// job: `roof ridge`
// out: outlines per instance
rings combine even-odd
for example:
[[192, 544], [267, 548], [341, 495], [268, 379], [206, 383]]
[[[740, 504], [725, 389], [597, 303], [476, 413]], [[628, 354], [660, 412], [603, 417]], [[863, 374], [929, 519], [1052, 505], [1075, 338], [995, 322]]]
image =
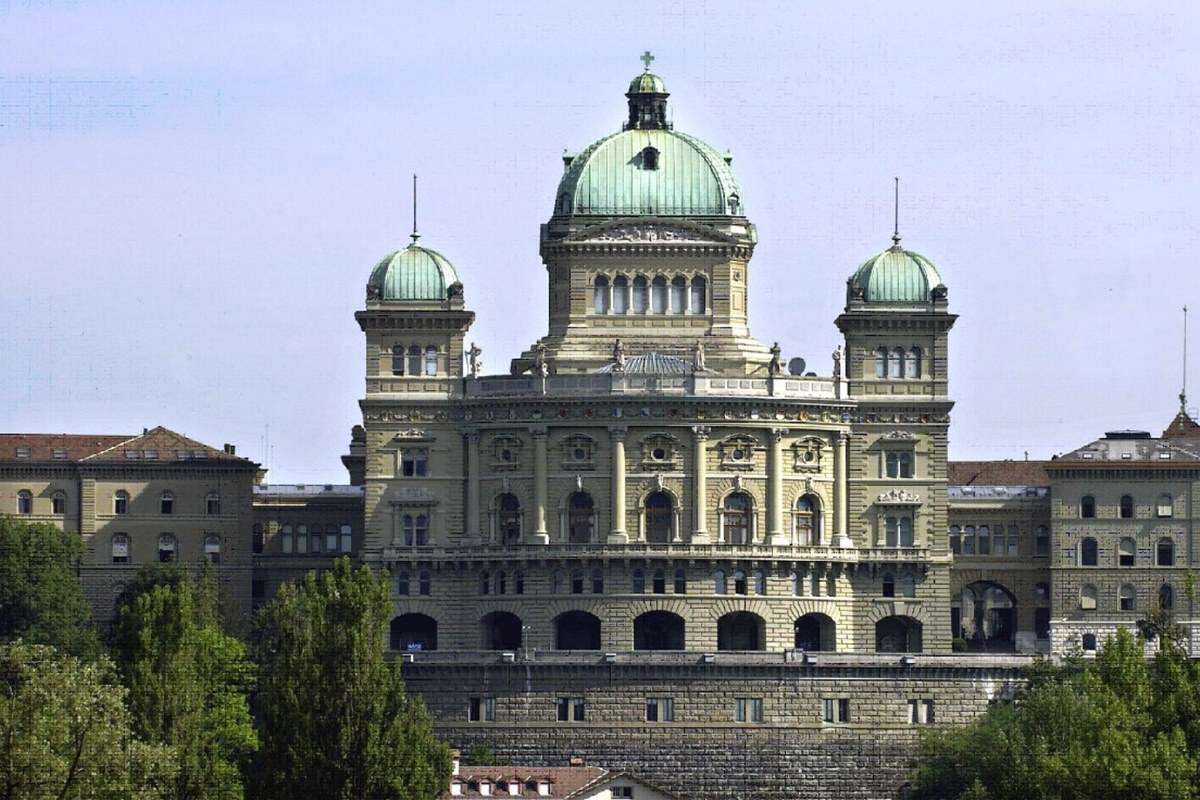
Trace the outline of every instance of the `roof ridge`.
[[109, 447], [79, 459], [79, 462], [86, 461], [119, 448], [147, 435], [148, 431], [143, 433], [135, 435]]

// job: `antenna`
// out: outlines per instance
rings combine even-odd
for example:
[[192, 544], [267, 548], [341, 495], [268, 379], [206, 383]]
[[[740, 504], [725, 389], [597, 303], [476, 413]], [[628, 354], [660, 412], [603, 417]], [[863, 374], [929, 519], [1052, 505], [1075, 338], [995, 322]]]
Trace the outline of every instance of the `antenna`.
[[411, 238], [414, 245], [420, 236], [417, 230], [417, 176], [414, 172], [413, 176], [412, 199], [412, 208], [413, 224]]
[[898, 230], [898, 205], [899, 177], [894, 177], [894, 231], [892, 239], [895, 247], [899, 247], [900, 237]]
[[1182, 387], [1179, 397], [1181, 405], [1181, 413], [1186, 414], [1187, 378], [1187, 338], [1188, 306], [1183, 306], [1183, 340]]

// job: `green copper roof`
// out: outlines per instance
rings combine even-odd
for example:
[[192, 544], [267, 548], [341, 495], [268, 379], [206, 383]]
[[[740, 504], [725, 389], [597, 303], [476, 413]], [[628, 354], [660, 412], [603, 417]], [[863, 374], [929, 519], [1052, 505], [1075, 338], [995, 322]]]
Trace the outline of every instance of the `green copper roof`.
[[407, 247], [390, 254], [381, 260], [371, 273], [368, 286], [378, 290], [380, 299], [387, 301], [443, 301], [447, 299], [449, 286], [460, 282], [455, 269], [448, 259], [436, 251], [417, 245], [415, 241]]
[[[676, 131], [663, 129], [631, 129], [610, 135], [592, 144], [572, 160], [558, 187], [555, 214], [618, 216], [645, 215], [665, 216], [744, 215], [744, 205], [731, 169], [724, 156], [699, 139]], [[653, 148], [655, 164], [647, 164], [647, 148]]]
[[661, 77], [649, 72], [644, 72], [633, 79], [629, 86], [628, 93], [633, 94], [646, 93], [667, 94], [665, 84]]
[[931, 290], [942, 284], [942, 279], [935, 266], [925, 256], [900, 248], [898, 244], [870, 258], [859, 267], [850, 280], [851, 293], [861, 289], [863, 301], [881, 303], [926, 303], [931, 301]]

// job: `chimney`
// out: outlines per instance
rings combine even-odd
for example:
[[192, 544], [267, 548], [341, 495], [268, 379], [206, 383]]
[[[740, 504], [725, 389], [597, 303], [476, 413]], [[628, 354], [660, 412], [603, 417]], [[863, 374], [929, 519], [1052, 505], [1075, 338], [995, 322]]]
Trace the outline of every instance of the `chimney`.
[[574, 755], [569, 758], [569, 767], [585, 767], [585, 761], [582, 756]]
[[236, 446], [229, 443], [225, 443], [223, 447], [224, 452], [229, 455], [236, 455]]
[[460, 772], [461, 756], [461, 752], [456, 749], [451, 751], [452, 765], [452, 777], [459, 776]]

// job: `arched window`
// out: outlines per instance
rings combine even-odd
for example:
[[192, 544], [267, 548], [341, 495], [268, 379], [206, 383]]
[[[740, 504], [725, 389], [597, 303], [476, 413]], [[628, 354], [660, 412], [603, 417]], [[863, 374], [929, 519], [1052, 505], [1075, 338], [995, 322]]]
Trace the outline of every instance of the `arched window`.
[[706, 298], [706, 279], [701, 276], [696, 276], [692, 278], [691, 287], [691, 297], [689, 307], [690, 314], [701, 314], [705, 313], [707, 309]]
[[645, 592], [645, 579], [644, 572], [641, 568], [633, 570], [631, 582], [632, 588], [632, 592], [639, 594]]
[[1173, 607], [1173, 591], [1171, 586], [1165, 584], [1160, 587], [1158, 594], [1158, 599], [1159, 607], [1164, 610], [1171, 610]]
[[582, 570], [574, 570], [571, 574], [571, 583], [570, 590], [572, 594], [583, 594], [585, 585], [584, 574]]
[[391, 348], [391, 370], [393, 375], [400, 376], [405, 375], [405, 350], [403, 345], [399, 344], [394, 344]]
[[482, 650], [517, 650], [522, 646], [523, 630], [521, 619], [510, 612], [496, 611], [485, 615], [480, 622]]
[[307, 553], [308, 547], [308, 527], [305, 525], [298, 525], [296, 531], [295, 543], [296, 547], [296, 553]]
[[128, 513], [129, 493], [123, 490], [119, 490], [113, 494], [113, 513], [117, 515], [122, 515]]
[[1080, 608], [1084, 610], [1095, 610], [1097, 607], [1097, 591], [1095, 586], [1088, 584], [1080, 587]]
[[723, 595], [727, 593], [726, 575], [723, 570], [718, 569], [714, 573], [714, 593], [718, 595]]
[[726, 497], [723, 504], [723, 513], [722, 517], [725, 543], [739, 545], [747, 545], [752, 543], [752, 531], [751, 527], [752, 511], [752, 503], [749, 495], [743, 492], [734, 492]]
[[645, 314], [648, 309], [648, 292], [647, 279], [643, 276], [636, 276], [633, 281], [632, 286], [632, 295], [631, 308], [634, 314]]
[[893, 573], [884, 573], [882, 577], [882, 589], [881, 593], [883, 597], [895, 597], [895, 579]]
[[498, 497], [498, 530], [501, 543], [507, 545], [519, 544], [521, 538], [522, 516], [520, 503], [517, 497], [509, 492]]
[[389, 639], [390, 649], [395, 650], [412, 652], [429, 651], [437, 650], [437, 622], [432, 618], [422, 614], [405, 614], [393, 619], [390, 624]]
[[745, 571], [737, 570], [733, 572], [734, 593], [740, 595], [748, 595], [748, 586]]
[[888, 352], [888, 373], [890, 377], [897, 378], [902, 378], [905, 376], [904, 369], [904, 352], [902, 348], [896, 347]]
[[425, 348], [424, 374], [427, 376], [436, 376], [438, 373], [438, 354], [436, 346], [430, 345]]
[[1158, 541], [1156, 548], [1156, 562], [1157, 566], [1174, 566], [1174, 544], [1172, 540], [1167, 538], [1163, 538]]
[[207, 535], [204, 541], [204, 554], [209, 563], [215, 565], [220, 563], [221, 542], [219, 537], [215, 535]]
[[767, 595], [767, 585], [765, 575], [762, 571], [755, 570], [752, 575], [754, 587], [754, 593], [761, 596]]
[[990, 527], [987, 525], [982, 525], [978, 527], [977, 538], [977, 553], [980, 555], [991, 555], [991, 540]]
[[765, 624], [762, 618], [750, 612], [740, 611], [727, 614], [718, 619], [718, 651], [740, 650], [749, 651], [757, 651], [765, 649]]
[[393, 582], [393, 586], [394, 594], [401, 596], [406, 596], [410, 594], [410, 574], [405, 569], [397, 572]]
[[594, 281], [594, 286], [593, 311], [597, 314], [607, 314], [609, 309], [609, 282], [606, 276], [601, 275], [596, 277]]
[[210, 516], [216, 516], [221, 514], [221, 502], [220, 495], [215, 492], [211, 492], [206, 495], [205, 502], [205, 506], [206, 514]]
[[176, 549], [176, 539], [172, 534], [164, 533], [158, 537], [158, 559], [160, 563], [169, 563], [175, 561], [177, 556]]
[[496, 573], [494, 581], [495, 594], [500, 595], [507, 594], [508, 583], [507, 579], [507, 575], [503, 570]]
[[420, 347], [414, 344], [409, 346], [407, 353], [408, 358], [407, 371], [409, 375], [418, 376], [421, 374], [422, 360], [422, 352]]
[[1035, 556], [1048, 556], [1050, 553], [1050, 539], [1048, 527], [1043, 525], [1036, 528], [1035, 541]]
[[685, 624], [683, 618], [670, 612], [662, 611], [651, 611], [640, 615], [634, 621], [634, 649], [639, 651], [648, 650], [683, 650], [685, 646]]
[[52, 514], [57, 515], [65, 515], [66, 511], [66, 493], [57, 490], [52, 496]]
[[1089, 494], [1081, 498], [1080, 503], [1080, 518], [1095, 518], [1096, 514], [1096, 509], [1095, 498]]
[[668, 290], [666, 278], [660, 275], [654, 278], [651, 285], [651, 311], [655, 314], [662, 314], [666, 313], [668, 305]]
[[122, 564], [130, 562], [129, 549], [130, 551], [130, 541], [128, 535], [123, 533], [114, 533], [111, 539], [111, 553], [112, 563]]
[[684, 568], [678, 567], [674, 573], [673, 590], [675, 594], [686, 594], [687, 590], [687, 583], [686, 572]]
[[616, 314], [626, 314], [629, 309], [629, 283], [628, 278], [624, 275], [618, 275], [613, 279], [612, 290], [612, 311]]
[[908, 378], [921, 378], [921, 362], [922, 352], [921, 348], [914, 346], [905, 353], [904, 364], [904, 375]]
[[1161, 518], [1168, 518], [1173, 516], [1173, 499], [1171, 495], [1165, 493], [1159, 496], [1157, 504], [1157, 516]]
[[162, 491], [160, 498], [160, 513], [164, 515], [169, 515], [173, 514], [174, 506], [174, 500], [173, 493], [169, 491]]
[[922, 623], [912, 618], [904, 616], [888, 616], [878, 621], [875, 626], [876, 638], [876, 651], [882, 653], [918, 653], [922, 651], [922, 643], [923, 629]]
[[427, 596], [431, 594], [431, 579], [430, 572], [426, 570], [423, 570], [418, 573], [418, 592], [420, 595]]
[[1130, 519], [1134, 517], [1134, 502], [1132, 496], [1128, 495], [1124, 495], [1120, 498], [1119, 507], [1119, 514], [1121, 519]]
[[490, 573], [485, 571], [480, 574], [480, 582], [479, 586], [481, 595], [490, 595], [492, 586]]
[[666, 580], [665, 571], [661, 569], [657, 569], [653, 572], [652, 581], [652, 593], [657, 594], [666, 594]]
[[811, 495], [803, 495], [797, 501], [795, 512], [795, 538], [798, 545], [818, 546], [820, 542], [820, 516], [818, 503], [815, 497]]
[[514, 575], [514, 593], [519, 595], [524, 594], [524, 575], [522, 571], [517, 571]]
[[602, 570], [597, 568], [592, 571], [591, 577], [592, 583], [592, 594], [604, 594], [604, 574]]
[[570, 543], [577, 543], [586, 544], [592, 541], [595, 524], [594, 504], [591, 496], [585, 492], [575, 492], [570, 496], [568, 506], [568, 539]]
[[666, 492], [658, 491], [648, 496], [645, 503], [645, 518], [646, 540], [651, 543], [669, 543], [672, 537], [673, 517], [673, 503], [671, 498]]
[[832, 619], [825, 614], [817, 613], [810, 613], [802, 616], [794, 622], [794, 645], [797, 649], [812, 652], [823, 651], [834, 652], [836, 645], [836, 626]]
[[1134, 539], [1126, 537], [1120, 540], [1118, 552], [1118, 566], [1123, 567], [1131, 567], [1135, 566], [1136, 560], [1136, 545]]
[[1136, 610], [1136, 591], [1132, 585], [1127, 584], [1120, 586], [1119, 593], [1119, 606], [1121, 611], [1132, 611]]
[[281, 529], [281, 551], [286, 554], [289, 554], [293, 552], [293, 530], [291, 525], [284, 525]]
[[682, 276], [675, 276], [672, 280], [670, 292], [670, 309], [672, 314], [684, 314], [687, 310], [688, 289], [686, 279]]
[[887, 363], [887, 348], [881, 347], [875, 351], [875, 376], [878, 378], [886, 378], [888, 374]]
[[336, 525], [329, 524], [325, 526], [325, 548], [326, 552], [334, 553], [338, 551], [338, 529]]
[[641, 153], [641, 165], [643, 170], [654, 170], [658, 169], [658, 162], [659, 154], [658, 150], [651, 146], [646, 146]]
[[321, 525], [314, 525], [310, 535], [310, 553], [319, 554], [322, 550], [322, 540]]
[[1096, 539], [1088, 537], [1082, 540], [1080, 546], [1080, 566], [1098, 566], [1098, 545]]
[[961, 554], [961, 528], [957, 525], [952, 525], [949, 530], [949, 546], [952, 553], [957, 554]]
[[555, 619], [555, 650], [599, 650], [601, 646], [601, 624], [599, 619], [590, 613], [576, 610], [563, 613]]
[[28, 490], [22, 490], [17, 493], [17, 514], [28, 515], [32, 514], [32, 492]]
[[344, 553], [350, 553], [352, 550], [352, 527], [349, 525], [342, 525], [339, 530], [341, 550]]

